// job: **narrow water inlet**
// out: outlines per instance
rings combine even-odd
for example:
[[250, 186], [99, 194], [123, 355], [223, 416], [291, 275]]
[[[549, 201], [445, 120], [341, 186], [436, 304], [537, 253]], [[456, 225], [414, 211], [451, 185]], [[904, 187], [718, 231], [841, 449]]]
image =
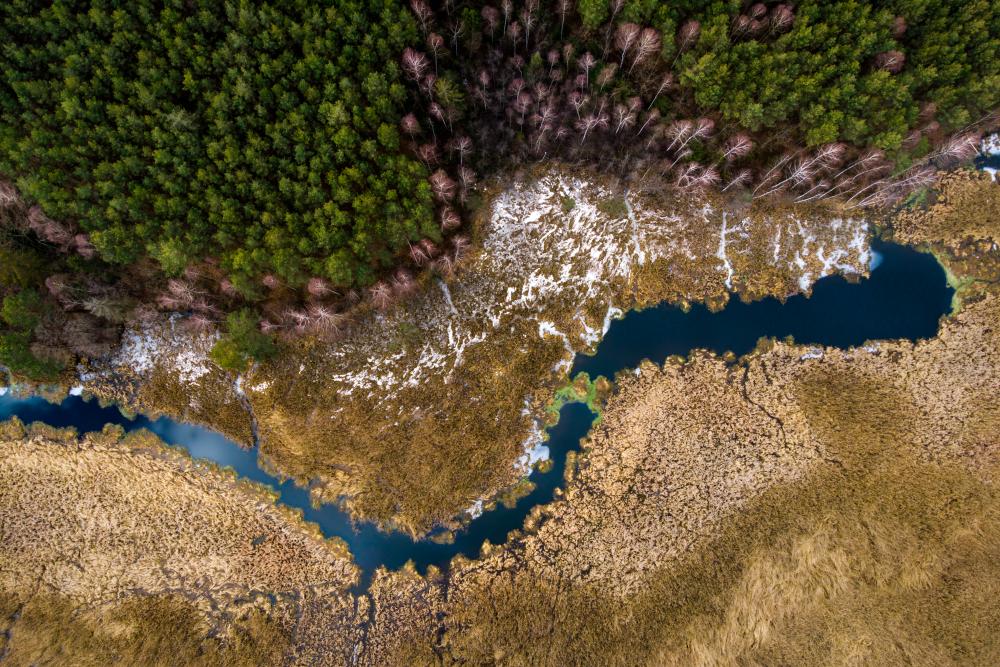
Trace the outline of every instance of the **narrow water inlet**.
[[[871, 250], [883, 258], [881, 264], [873, 264], [871, 277], [853, 283], [839, 276], [826, 277], [814, 284], [812, 297], [797, 295], [782, 301], [770, 298], [748, 304], [733, 298], [722, 311], [713, 313], [698, 303], [687, 311], [665, 304], [642, 311], [633, 311], [614, 322], [592, 356], [577, 355], [570, 376], [581, 372], [613, 378], [617, 372], [637, 366], [644, 358], [659, 363], [671, 355], [685, 355], [698, 348], [741, 355], [751, 351], [761, 337], [794, 337], [798, 343], [841, 347], [858, 346], [869, 340], [906, 338], [912, 340], [935, 336], [941, 316], [949, 311], [953, 290], [948, 286], [943, 269], [932, 256], [898, 245], [874, 240]], [[317, 523], [325, 536], [338, 536], [346, 542], [363, 574], [355, 592], [365, 591], [377, 567], [397, 569], [411, 559], [420, 573], [432, 565], [445, 568], [454, 556], [478, 557], [483, 542], [503, 543], [511, 530], [519, 529], [534, 506], [550, 502], [562, 482], [567, 453], [578, 449], [596, 415], [586, 406], [575, 402], [562, 407], [558, 423], [548, 429], [548, 445], [554, 462], [548, 473], [536, 471], [530, 477], [536, 488], [512, 509], [502, 507], [486, 512], [454, 536], [454, 543], [441, 544], [427, 540], [414, 541], [401, 532], [382, 532], [369, 523], [353, 525], [346, 513], [333, 503], [313, 509], [307, 490], [261, 469], [257, 449], [244, 449], [214, 431], [162, 417], [153, 421], [143, 415], [129, 420], [118, 410], [72, 395], [56, 406], [39, 397], [19, 398], [0, 391], [0, 420], [16, 416], [26, 422], [40, 421], [56, 427], [73, 427], [82, 432], [101, 430], [106, 423], [117, 424], [129, 431], [146, 428], [170, 445], [185, 449], [192, 457], [230, 467], [240, 476], [269, 486], [279, 493], [279, 502], [302, 511], [305, 520]]]

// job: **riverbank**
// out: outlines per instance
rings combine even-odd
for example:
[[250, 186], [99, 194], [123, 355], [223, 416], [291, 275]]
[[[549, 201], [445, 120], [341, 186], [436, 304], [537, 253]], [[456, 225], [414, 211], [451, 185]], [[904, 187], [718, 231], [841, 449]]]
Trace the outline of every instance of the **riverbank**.
[[745, 365], [730, 366], [714, 355], [702, 354], [621, 377], [562, 501], [547, 507], [536, 533], [455, 571], [450, 584], [447, 643], [450, 656], [484, 665], [499, 656], [513, 663], [567, 665], [584, 658], [605, 664], [780, 663], [846, 662], [989, 663], [1000, 647], [987, 629], [1000, 612], [994, 593], [1000, 553], [1000, 501], [995, 490], [1000, 458], [998, 396], [1000, 392], [1000, 298], [986, 294], [945, 325], [938, 338], [916, 344], [883, 342], [868, 348], [819, 351], [781, 343], [749, 355]]

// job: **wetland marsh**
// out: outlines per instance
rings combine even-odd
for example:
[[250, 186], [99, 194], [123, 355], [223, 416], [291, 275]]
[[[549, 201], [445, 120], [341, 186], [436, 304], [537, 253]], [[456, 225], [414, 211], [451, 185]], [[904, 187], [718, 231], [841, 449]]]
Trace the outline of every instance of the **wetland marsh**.
[[[578, 356], [572, 370], [613, 379], [618, 372], [630, 370], [645, 358], [660, 363], [669, 355], [686, 355], [696, 349], [740, 355], [749, 352], [761, 337], [794, 337], [799, 344], [842, 347], [857, 346], [874, 339], [923, 339], [935, 335], [940, 317], [947, 313], [953, 291], [946, 283], [945, 274], [932, 256], [891, 243], [877, 242], [871, 246], [881, 260], [868, 278], [850, 281], [838, 276], [823, 278], [814, 285], [812, 296], [796, 295], [782, 302], [772, 298], [747, 303], [734, 299], [714, 314], [699, 304], [686, 311], [670, 304], [631, 313], [614, 322], [593, 355]], [[302, 512], [303, 519], [317, 524], [325, 536], [344, 539], [362, 573], [358, 591], [366, 589], [376, 568], [398, 569], [410, 560], [422, 574], [432, 565], [444, 569], [455, 555], [476, 558], [484, 541], [503, 545], [510, 531], [519, 530], [534, 507], [550, 502], [562, 484], [568, 452], [577, 451], [596, 415], [584, 404], [572, 402], [561, 406], [558, 423], [548, 428], [546, 445], [553, 462], [545, 473], [536, 469], [529, 478], [533, 488], [512, 507], [497, 505], [445, 539], [413, 539], [401, 531], [384, 531], [367, 522], [354, 522], [337, 503], [312, 504], [308, 489], [268, 472], [269, 466], [261, 464], [257, 447], [246, 449], [206, 428], [180, 423], [168, 418], [124, 417], [119, 410], [71, 395], [58, 406], [38, 397], [16, 398], [8, 394], [0, 398], [0, 420], [15, 416], [27, 423], [38, 421], [54, 427], [72, 427], [81, 433], [100, 430], [109, 423], [131, 430], [146, 429], [191, 455], [234, 470], [239, 476], [272, 488], [278, 495], [280, 503]]]

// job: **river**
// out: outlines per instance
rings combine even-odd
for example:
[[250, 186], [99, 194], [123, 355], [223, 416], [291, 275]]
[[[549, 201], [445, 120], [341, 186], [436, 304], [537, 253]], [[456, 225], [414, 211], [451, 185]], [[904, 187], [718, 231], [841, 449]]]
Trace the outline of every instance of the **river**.
[[[841, 347], [858, 346], [869, 340], [904, 338], [914, 340], [935, 336], [941, 316], [949, 311], [953, 291], [947, 285], [944, 271], [931, 255], [877, 240], [873, 242], [873, 268], [870, 278], [854, 282], [832, 275], [816, 282], [810, 298], [798, 294], [783, 301], [769, 298], [747, 304], [733, 298], [723, 310], [713, 313], [698, 303], [686, 311], [666, 304], [629, 314], [613, 323], [593, 356], [577, 356], [570, 375], [583, 372], [612, 378], [619, 371], [634, 368], [644, 358], [660, 363], [670, 355], [684, 355], [696, 347], [741, 355], [751, 351], [760, 337], [793, 337], [799, 343]], [[445, 567], [456, 554], [476, 558], [484, 541], [503, 543], [511, 530], [519, 529], [533, 506], [550, 502], [557, 487], [561, 486], [567, 452], [578, 449], [595, 416], [587, 406], [575, 402], [562, 407], [558, 423], [548, 429], [548, 447], [554, 464], [549, 472], [532, 472], [535, 489], [511, 510], [500, 506], [476, 519], [448, 545], [427, 540], [414, 541], [401, 532], [381, 532], [370, 523], [353, 524], [337, 504], [328, 504], [313, 508], [306, 489], [261, 470], [256, 449], [245, 449], [211, 430], [167, 419], [125, 418], [118, 409], [72, 395], [59, 404], [52, 404], [39, 397], [22, 398], [7, 394], [0, 396], [0, 420], [16, 416], [26, 423], [40, 421], [58, 427], [72, 426], [81, 432], [100, 430], [106, 423], [119, 424], [128, 431], [147, 428], [170, 445], [183, 448], [193, 457], [233, 468], [239, 476], [270, 486], [280, 494], [279, 502], [302, 511], [305, 519], [317, 523], [325, 536], [337, 536], [346, 541], [363, 575], [356, 591], [365, 591], [376, 568], [397, 569], [411, 559], [420, 573], [430, 565]]]

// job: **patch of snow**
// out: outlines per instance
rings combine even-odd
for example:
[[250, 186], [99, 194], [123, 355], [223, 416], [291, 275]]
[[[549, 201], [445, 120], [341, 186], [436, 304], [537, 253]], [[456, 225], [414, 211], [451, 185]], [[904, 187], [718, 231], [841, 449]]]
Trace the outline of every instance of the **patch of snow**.
[[820, 348], [810, 348], [807, 352], [800, 356], [800, 360], [817, 359], [823, 358], [824, 354], [823, 350]]
[[459, 314], [453, 303], [450, 291], [447, 284], [442, 280], [438, 279], [437, 282], [440, 288], [444, 295], [446, 303], [452, 315], [457, 315]]
[[623, 317], [624, 313], [622, 310], [613, 306], [609, 306], [602, 325], [602, 336], [606, 334], [610, 328], [613, 319], [619, 318]]
[[183, 383], [191, 383], [209, 372], [210, 368], [204, 355], [199, 351], [191, 349], [184, 349], [175, 355], [171, 364], [178, 374], [179, 380]]
[[123, 336], [121, 345], [113, 361], [113, 365], [126, 367], [138, 374], [145, 374], [160, 366], [166, 370], [174, 373], [180, 382], [186, 384], [194, 383], [200, 378], [210, 372], [212, 366], [207, 354], [218, 335], [206, 336], [190, 336], [174, 330], [175, 317], [170, 319], [171, 331], [148, 328], [139, 331], [130, 329]]
[[0, 397], [7, 395], [9, 392], [9, 387], [5, 386], [0, 386]]
[[484, 506], [484, 501], [481, 499], [477, 500], [468, 508], [464, 511], [474, 520], [482, 515]]
[[723, 211], [719, 245], [716, 255], [723, 263], [726, 274], [725, 284], [728, 290], [732, 290], [732, 280], [734, 271], [726, 253], [727, 230], [727, 212]]
[[[529, 473], [535, 464], [550, 458], [550, 451], [545, 442], [545, 434], [538, 419], [532, 421], [530, 432], [522, 444], [522, 454], [517, 460], [514, 467], [517, 472], [524, 474]], [[531, 414], [530, 403], [527, 399], [522, 410], [523, 415]]]
[[544, 338], [547, 334], [561, 338], [567, 351], [569, 352], [570, 358], [562, 360], [556, 364], [555, 369], [558, 372], [564, 365], [567, 372], [572, 365], [572, 358], [575, 352], [568, 336], [556, 328], [555, 324], [549, 321], [539, 321], [538, 330], [539, 337]]
[[983, 138], [981, 144], [981, 150], [984, 154], [993, 156], [1000, 155], [1000, 132], [993, 133]]
[[77, 385], [70, 388], [69, 393], [70, 396], [82, 396], [84, 389], [84, 387], [80, 385]]

